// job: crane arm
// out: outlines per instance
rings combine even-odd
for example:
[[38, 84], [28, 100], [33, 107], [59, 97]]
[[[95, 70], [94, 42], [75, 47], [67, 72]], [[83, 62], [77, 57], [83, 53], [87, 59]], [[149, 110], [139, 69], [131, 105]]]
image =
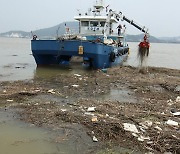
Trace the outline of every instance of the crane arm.
[[141, 26], [133, 21], [133, 20], [128, 19], [127, 17], [123, 16], [123, 20], [124, 20], [132, 25], [141, 31], [145, 33], [148, 33], [148, 29], [144, 26]]
[[147, 34], [148, 34], [148, 28], [147, 28], [144, 26], [142, 26], [130, 19], [123, 15], [122, 12], [116, 13], [114, 12], [115, 17], [118, 21], [121, 20], [123, 21], [124, 20], [138, 29], [143, 32]]
[[148, 28], [147, 28], [144, 26], [142, 26], [138, 24], [132, 20], [131, 20], [122, 14], [122, 12], [116, 13], [117, 12], [110, 9], [108, 14], [107, 17], [106, 22], [104, 28], [104, 37], [107, 38], [108, 33], [109, 35], [110, 21], [111, 17], [114, 17], [117, 21], [122, 20], [122, 21], [124, 20], [138, 29], [143, 32], [149, 37]]

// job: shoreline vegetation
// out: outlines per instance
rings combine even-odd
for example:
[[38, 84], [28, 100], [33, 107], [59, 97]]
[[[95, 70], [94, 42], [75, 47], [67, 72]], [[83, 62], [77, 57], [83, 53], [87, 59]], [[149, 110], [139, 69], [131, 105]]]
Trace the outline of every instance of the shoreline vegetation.
[[[68, 130], [70, 125], [72, 131], [65, 131], [65, 137], [67, 140], [70, 136], [81, 137], [76, 134], [75, 124], [81, 126], [79, 131], [85, 131], [88, 136], [92, 139], [92, 145], [86, 145], [89, 153], [117, 153], [112, 149], [119, 146], [130, 150], [130, 153], [152, 153], [161, 154], [167, 152], [175, 154], [180, 152], [180, 77], [180, 70], [161, 68], [149, 67], [147, 72], [140, 73], [137, 68], [128, 66], [109, 68], [106, 73], [101, 70], [94, 70], [93, 73], [79, 74], [62, 74], [47, 79], [38, 77], [31, 80], [7, 82], [0, 82], [0, 109], [11, 113], [10, 109], [14, 109], [20, 120], [34, 125], [38, 127], [47, 128], [53, 131], [62, 128]], [[59, 138], [57, 142], [61, 142], [65, 139]], [[106, 151], [100, 151], [106, 148]]]

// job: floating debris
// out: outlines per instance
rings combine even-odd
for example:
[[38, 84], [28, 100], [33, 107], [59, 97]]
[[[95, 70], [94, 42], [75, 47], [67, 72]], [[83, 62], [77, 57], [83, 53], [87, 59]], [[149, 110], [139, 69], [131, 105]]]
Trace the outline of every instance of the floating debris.
[[140, 123], [140, 124], [143, 128], [147, 129], [153, 125], [153, 122], [148, 120], [146, 121]]
[[97, 116], [93, 116], [91, 120], [93, 122], [98, 122]]
[[107, 73], [107, 69], [102, 69], [100, 70], [104, 73]]
[[158, 126], [153, 127], [159, 131], [163, 131], [161, 130], [163, 129]]
[[68, 110], [66, 109], [61, 109], [62, 112], [66, 112]]
[[180, 97], [179, 95], [176, 99], [176, 102], [179, 103], [180, 103]]
[[135, 133], [139, 133], [139, 132], [135, 125], [133, 124], [127, 123], [123, 123], [124, 127], [124, 130], [129, 131]]
[[72, 87], [78, 88], [80, 86], [78, 85], [72, 85]]
[[50, 89], [49, 91], [48, 89], [48, 93], [55, 94], [55, 93], [54, 89]]
[[13, 102], [13, 100], [9, 99], [5, 101], [9, 102]]
[[94, 116], [94, 114], [89, 112], [85, 112], [84, 114], [90, 116]]
[[74, 76], [81, 77], [81, 75], [79, 74], [74, 74]]
[[175, 111], [177, 110], [173, 109], [169, 112], [173, 115], [176, 116], [180, 116], [180, 111]]
[[93, 142], [98, 142], [98, 140], [94, 135], [93, 138]]
[[95, 108], [97, 107], [89, 107], [87, 110], [87, 112], [95, 112]]
[[150, 137], [148, 137], [140, 136], [139, 138], [138, 136], [138, 141], [144, 142], [142, 141], [146, 140], [150, 140]]
[[178, 122], [171, 120], [169, 120], [165, 123], [172, 126], [178, 126]]

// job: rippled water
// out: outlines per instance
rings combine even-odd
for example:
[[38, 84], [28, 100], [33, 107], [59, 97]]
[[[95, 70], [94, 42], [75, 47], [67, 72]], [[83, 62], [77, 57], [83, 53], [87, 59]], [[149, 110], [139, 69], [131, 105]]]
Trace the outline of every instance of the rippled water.
[[[33, 57], [31, 51], [30, 39], [8, 38], [0, 38], [0, 55], [1, 53], [0, 60], [0, 79], [1, 81], [8, 80], [18, 80], [31, 79], [35, 76], [37, 75], [43, 77], [43, 76], [48, 77], [50, 74], [53, 75], [60, 73], [82, 72], [84, 72], [85, 69], [79, 65], [75, 66], [71, 66], [71, 69], [47, 68], [40, 68], [36, 69], [36, 65]], [[180, 44], [173, 44], [155, 43], [151, 43], [150, 54], [149, 58], [148, 59], [148, 66], [163, 67], [176, 69], [180, 69], [180, 59], [179, 61], [180, 53]], [[128, 65], [134, 66], [138, 66], [137, 51], [138, 47], [138, 43], [133, 42], [129, 43], [130, 49], [130, 55], [126, 63]], [[48, 72], [50, 71], [51, 73]]]

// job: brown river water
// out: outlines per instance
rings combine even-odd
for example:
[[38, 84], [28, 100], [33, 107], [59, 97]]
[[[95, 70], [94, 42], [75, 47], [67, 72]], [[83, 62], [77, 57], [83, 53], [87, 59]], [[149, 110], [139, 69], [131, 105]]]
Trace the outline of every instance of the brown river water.
[[[80, 153], [85, 153], [86, 151], [82, 145], [81, 150], [77, 151], [77, 143], [72, 140], [66, 141], [60, 144], [55, 142], [54, 140], [57, 134], [41, 128], [38, 128], [29, 124], [26, 124], [14, 119], [18, 119], [13, 116], [12, 112], [5, 112], [2, 106], [0, 106], [0, 153], [5, 154], [54, 154], [65, 153], [69, 154]], [[37, 76], [47, 78], [51, 77], [55, 75], [64, 73], [81, 74], [87, 71], [79, 65], [71, 66], [67, 69], [53, 68], [40, 68], [36, 69], [36, 65], [31, 52], [30, 39], [8, 38], [0, 38], [0, 81], [8, 81], [27, 80], [35, 78]], [[161, 67], [176, 69], [180, 69], [180, 44], [165, 44], [151, 43], [150, 54], [147, 63], [148, 66]], [[127, 61], [126, 60], [125, 65], [129, 65], [133, 66], [138, 67], [139, 63], [138, 62], [137, 55], [138, 43], [129, 43], [130, 49], [130, 54]], [[127, 92], [116, 91], [112, 90], [111, 96], [116, 100], [116, 94], [123, 95], [122, 99], [126, 99]], [[128, 149], [123, 149], [119, 148], [117, 151], [119, 150], [123, 153], [129, 152]], [[87, 136], [85, 136], [87, 144], [93, 144]], [[60, 135], [64, 135], [61, 132]]]
[[[37, 75], [42, 77], [46, 77], [55, 75], [59, 73], [75, 73], [84, 72], [85, 70], [80, 65], [74, 66], [75, 65], [71, 66], [71, 70], [67, 69], [51, 68], [40, 68], [36, 69], [36, 65], [31, 52], [31, 48], [30, 41], [29, 39], [9, 38], [0, 38], [0, 55], [1, 53], [0, 60], [0, 81], [10, 81], [32, 79]], [[161, 67], [176, 69], [180, 69], [180, 44], [173, 44], [155, 43], [151, 43], [150, 54], [147, 63], [148, 66]], [[130, 50], [130, 54], [127, 61], [124, 65], [129, 65], [137, 67], [139, 65], [137, 56], [138, 44], [137, 42], [130, 42], [129, 44]]]

